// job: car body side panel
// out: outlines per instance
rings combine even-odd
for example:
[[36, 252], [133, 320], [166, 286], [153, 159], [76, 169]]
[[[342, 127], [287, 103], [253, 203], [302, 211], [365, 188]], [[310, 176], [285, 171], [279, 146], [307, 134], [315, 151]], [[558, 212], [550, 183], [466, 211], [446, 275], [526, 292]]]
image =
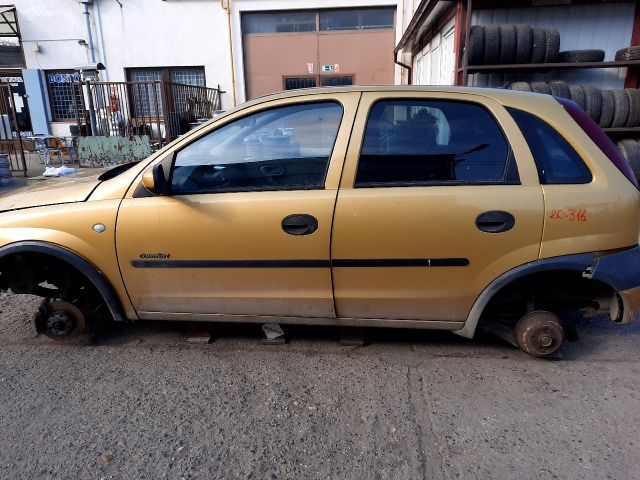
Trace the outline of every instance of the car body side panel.
[[[329, 259], [329, 242], [333, 209], [336, 194], [335, 190], [308, 191], [228, 193], [128, 199], [123, 201], [118, 221], [118, 253], [123, 276], [136, 309], [142, 312], [155, 312], [195, 314], [234, 314], [316, 316], [334, 316]], [[286, 234], [281, 227], [282, 218], [294, 213], [306, 213], [318, 219], [318, 230], [311, 235], [293, 236]], [[155, 267], [163, 258], [141, 258], [157, 254], [166, 255], [163, 266]], [[240, 267], [234, 262], [248, 262], [249, 267]], [[273, 262], [272, 266], [260, 267], [260, 262]], [[304, 266], [310, 262], [319, 262], [317, 266]], [[185, 262], [183, 267], [175, 262]]]
[[[38, 241], [60, 246], [81, 256], [98, 269], [112, 286], [120, 301], [127, 318], [136, 319], [137, 315], [130, 301], [121, 278], [115, 251], [115, 227], [117, 210], [120, 200], [105, 200], [103, 201], [87, 202], [39, 207], [20, 211], [19, 215], [12, 213], [0, 214], [0, 245], [6, 245], [25, 240]], [[92, 227], [99, 223], [107, 227], [103, 233], [96, 233]]]
[[[191, 195], [134, 197], [133, 193], [142, 180], [139, 176], [121, 205], [117, 228], [118, 252], [121, 270], [134, 305], [141, 315], [167, 319], [172, 314], [199, 315], [225, 314], [230, 315], [281, 315], [303, 317], [335, 317], [330, 262], [330, 240], [332, 219], [339, 180], [360, 94], [354, 93], [302, 96], [254, 105], [228, 116], [228, 121], [269, 108], [312, 101], [337, 101], [343, 105], [343, 117], [332, 153], [324, 189], [309, 190], [202, 193]], [[281, 224], [284, 218], [294, 214], [308, 214], [318, 219], [318, 229], [311, 235], [294, 236], [284, 232]], [[166, 268], [150, 268], [151, 263], [139, 256], [157, 253], [167, 256]], [[213, 130], [213, 127], [201, 129], [200, 135], [190, 136], [190, 141]], [[175, 150], [186, 146], [189, 142], [177, 142]]]
[[560, 104], [555, 102], [536, 111], [548, 123], [563, 135], [581, 157], [592, 173], [594, 179], [590, 184], [567, 185], [543, 185], [545, 204], [545, 223], [540, 258], [547, 258], [579, 252], [594, 252], [637, 245], [640, 228], [640, 195], [638, 191], [573, 120]]
[[[466, 319], [473, 303], [482, 290], [499, 274], [523, 263], [537, 259], [542, 228], [542, 199], [539, 186], [454, 186], [448, 187], [420, 187], [372, 189], [346, 189], [340, 192], [335, 218], [332, 251], [333, 259], [433, 259], [433, 263], [450, 259], [466, 259], [470, 263], [465, 266], [450, 266], [334, 267], [334, 288], [337, 312], [340, 317], [384, 318], [459, 321]], [[516, 216], [516, 225], [511, 231], [500, 234], [491, 234], [479, 231], [475, 226], [477, 215], [492, 210], [507, 210]]]
[[[504, 108], [493, 100], [468, 94], [443, 94], [404, 92], [363, 93], [346, 161], [336, 208], [332, 241], [332, 257], [335, 262], [340, 259], [395, 260], [403, 262], [413, 259], [435, 259], [431, 266], [335, 266], [333, 272], [337, 314], [341, 317], [416, 319], [431, 321], [464, 321], [477, 297], [496, 276], [517, 266], [537, 259], [542, 232], [543, 201], [535, 164], [519, 130]], [[500, 124], [515, 154], [522, 185], [495, 185], [425, 186], [381, 188], [353, 188], [358, 159], [369, 108], [377, 99], [442, 99], [475, 102], [488, 108]], [[503, 210], [512, 213], [516, 219], [515, 227], [507, 232], [496, 234], [482, 232], [475, 227], [475, 220], [479, 214], [494, 210]], [[447, 266], [447, 260], [460, 259], [468, 261], [466, 266]], [[436, 265], [438, 260], [446, 264]]]

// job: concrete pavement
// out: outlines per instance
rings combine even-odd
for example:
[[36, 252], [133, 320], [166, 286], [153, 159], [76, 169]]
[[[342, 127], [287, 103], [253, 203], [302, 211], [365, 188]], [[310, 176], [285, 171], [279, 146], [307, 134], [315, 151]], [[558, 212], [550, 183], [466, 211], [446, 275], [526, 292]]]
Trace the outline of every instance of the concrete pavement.
[[631, 479], [640, 477], [638, 450], [640, 427], [640, 325], [617, 326], [600, 318], [583, 322], [580, 341], [568, 345], [556, 360], [536, 360], [497, 340], [486, 338], [469, 341], [444, 333], [421, 331], [370, 330], [367, 347], [340, 347], [334, 328], [294, 328], [286, 345], [263, 345], [257, 326], [220, 327], [212, 345], [187, 344], [184, 325], [146, 322], [106, 328], [93, 346], [61, 345], [34, 336], [29, 320], [38, 298], [0, 295], [0, 478], [146, 478], [365, 479], [536, 478]]

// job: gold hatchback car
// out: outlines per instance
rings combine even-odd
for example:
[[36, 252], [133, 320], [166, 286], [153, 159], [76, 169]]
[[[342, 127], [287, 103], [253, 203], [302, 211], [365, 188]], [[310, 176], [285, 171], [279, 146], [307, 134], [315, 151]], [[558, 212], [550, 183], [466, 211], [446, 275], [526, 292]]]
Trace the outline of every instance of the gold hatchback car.
[[37, 331], [62, 340], [83, 332], [86, 322], [110, 317], [117, 321], [140, 319], [419, 328], [448, 330], [471, 339], [478, 327], [495, 332], [536, 357], [552, 354], [562, 345], [572, 310], [586, 313], [607, 312], [615, 323], [631, 322], [640, 306], [639, 191], [633, 173], [604, 133], [574, 103], [549, 96], [503, 90], [437, 87], [358, 87], [291, 91], [251, 101], [190, 132], [142, 162], [120, 166], [94, 177], [82, 176], [47, 186], [21, 190], [0, 199], [0, 289], [42, 296], [46, 299], [34, 318]]

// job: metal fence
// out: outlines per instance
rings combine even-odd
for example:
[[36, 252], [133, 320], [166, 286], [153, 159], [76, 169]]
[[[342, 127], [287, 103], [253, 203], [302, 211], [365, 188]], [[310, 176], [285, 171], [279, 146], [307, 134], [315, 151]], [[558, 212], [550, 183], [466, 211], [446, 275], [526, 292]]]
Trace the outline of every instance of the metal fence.
[[23, 140], [16, 114], [16, 107], [14, 93], [10, 84], [0, 84], [0, 154], [5, 154], [9, 156], [10, 170], [17, 172], [22, 172], [25, 177], [27, 176], [27, 165], [24, 151]]
[[195, 125], [213, 117], [216, 111], [221, 110], [221, 88], [212, 88], [159, 81], [101, 82], [86, 81], [73, 83], [74, 94], [78, 100], [75, 102], [77, 130], [73, 133], [80, 136], [148, 136], [152, 145], [158, 148], [180, 136]]

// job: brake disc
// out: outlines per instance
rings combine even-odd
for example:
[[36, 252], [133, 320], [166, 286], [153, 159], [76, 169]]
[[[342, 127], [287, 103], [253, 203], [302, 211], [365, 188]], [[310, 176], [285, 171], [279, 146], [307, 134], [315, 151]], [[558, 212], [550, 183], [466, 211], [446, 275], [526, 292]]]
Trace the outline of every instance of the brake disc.
[[63, 301], [52, 301], [43, 306], [45, 311], [41, 308], [36, 315], [36, 327], [40, 333], [44, 333], [48, 337], [57, 341], [65, 341], [75, 338], [84, 333], [86, 326], [85, 317], [81, 310], [73, 304]]

